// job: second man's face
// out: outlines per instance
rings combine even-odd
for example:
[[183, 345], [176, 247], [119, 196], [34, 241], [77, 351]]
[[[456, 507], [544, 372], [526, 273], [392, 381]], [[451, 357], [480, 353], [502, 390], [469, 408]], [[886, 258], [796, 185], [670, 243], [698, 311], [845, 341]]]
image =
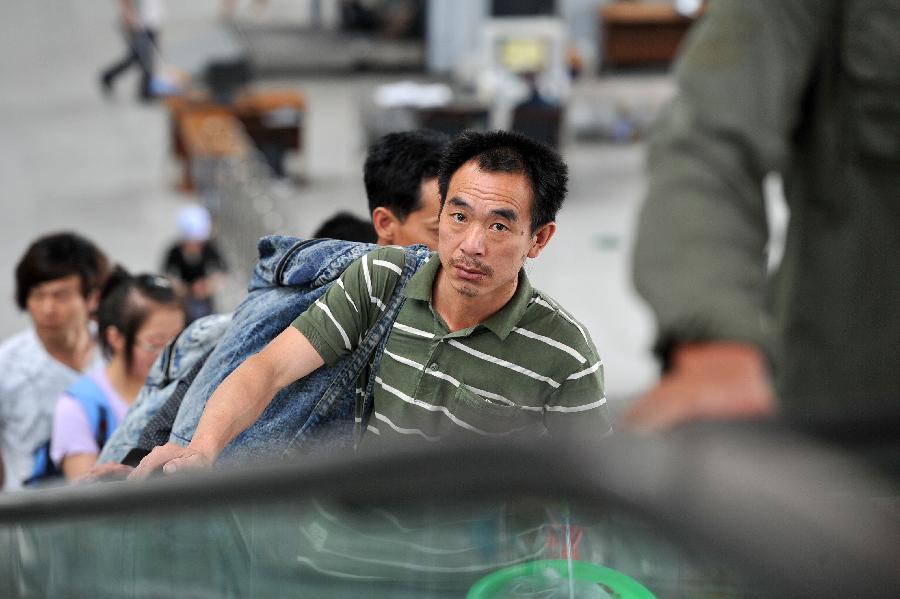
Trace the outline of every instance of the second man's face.
[[438, 182], [437, 178], [423, 180], [420, 189], [420, 208], [410, 213], [403, 222], [398, 224], [395, 230], [395, 235], [392, 241], [395, 245], [405, 246], [415, 244], [423, 244], [436, 251], [438, 245], [438, 229], [440, 204]]

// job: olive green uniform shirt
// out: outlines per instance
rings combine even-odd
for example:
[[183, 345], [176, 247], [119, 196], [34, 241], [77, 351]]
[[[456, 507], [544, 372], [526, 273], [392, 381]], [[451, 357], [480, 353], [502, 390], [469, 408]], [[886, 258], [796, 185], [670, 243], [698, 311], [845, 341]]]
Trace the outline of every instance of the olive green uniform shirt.
[[[641, 218], [635, 256], [637, 286], [656, 312], [660, 330], [659, 348], [664, 351], [678, 341], [729, 340], [752, 342], [764, 348], [772, 359], [783, 406], [802, 411], [811, 406], [841, 410], [899, 397], [900, 310], [896, 309], [900, 292], [900, 0], [715, 0], [691, 33], [677, 65], [678, 96], [664, 112], [653, 135], [649, 156], [649, 192]], [[764, 265], [768, 230], [761, 181], [770, 170], [782, 173], [791, 215], [784, 258], [774, 281], [767, 281]]]
[[[608, 409], [603, 391], [602, 363], [585, 329], [546, 295], [532, 288], [522, 269], [515, 294], [503, 308], [479, 325], [451, 333], [431, 304], [432, 287], [441, 261], [434, 252], [404, 288], [405, 300], [389, 336], [378, 372], [364, 375], [375, 377], [374, 407], [362, 445], [370, 447], [389, 440], [430, 444], [452, 434], [474, 434], [502, 438], [520, 434], [533, 435], [574, 426], [596, 432], [598, 437], [610, 431]], [[293, 323], [305, 335], [328, 365], [352, 351], [377, 319], [399, 278], [403, 261], [402, 249], [382, 247], [353, 263], [330, 290]]]

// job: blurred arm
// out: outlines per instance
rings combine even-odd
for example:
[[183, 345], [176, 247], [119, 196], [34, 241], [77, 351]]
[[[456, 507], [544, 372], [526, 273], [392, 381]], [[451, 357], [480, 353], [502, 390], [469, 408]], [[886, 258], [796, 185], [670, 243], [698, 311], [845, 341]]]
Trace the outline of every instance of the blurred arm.
[[[717, 0], [692, 32], [676, 70], [679, 93], [663, 112], [651, 139], [648, 158], [649, 192], [640, 218], [634, 257], [636, 287], [656, 313], [659, 331], [656, 351], [683, 366], [674, 368], [658, 387], [637, 404], [628, 421], [658, 427], [698, 417], [729, 417], [744, 413], [758, 413], [762, 406], [773, 406], [766, 368], [757, 368], [775, 355], [764, 304], [766, 283], [765, 252], [768, 236], [762, 182], [767, 172], [782, 171], [789, 165], [792, 135], [801, 124], [803, 97], [821, 49], [827, 42], [837, 3], [832, 1]], [[722, 392], [704, 393], [688, 382], [701, 383], [698, 373], [711, 373], [713, 365], [731, 364], [725, 371], [743, 374], [717, 378]], [[681, 344], [695, 344], [708, 350], [679, 355]], [[716, 402], [747, 404], [712, 408]], [[735, 342], [743, 345], [741, 351], [733, 351]], [[746, 389], [756, 390], [748, 400]], [[672, 419], [653, 413], [661, 410]]]

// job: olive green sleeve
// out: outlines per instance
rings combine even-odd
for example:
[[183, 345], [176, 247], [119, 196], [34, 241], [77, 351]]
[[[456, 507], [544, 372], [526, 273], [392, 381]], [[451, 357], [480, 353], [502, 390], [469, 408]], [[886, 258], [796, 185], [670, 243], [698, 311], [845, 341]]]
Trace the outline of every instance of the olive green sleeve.
[[792, 132], [800, 125], [805, 91], [823, 50], [829, 46], [837, 0], [714, 0], [706, 14], [693, 28], [676, 66], [678, 93], [663, 111], [651, 135], [648, 157], [648, 194], [640, 216], [634, 255], [635, 284], [656, 314], [659, 327], [657, 350], [664, 353], [675, 343], [687, 341], [729, 340], [755, 343], [772, 357], [773, 350], [765, 308], [767, 223], [761, 182], [768, 172], [789, 169]]

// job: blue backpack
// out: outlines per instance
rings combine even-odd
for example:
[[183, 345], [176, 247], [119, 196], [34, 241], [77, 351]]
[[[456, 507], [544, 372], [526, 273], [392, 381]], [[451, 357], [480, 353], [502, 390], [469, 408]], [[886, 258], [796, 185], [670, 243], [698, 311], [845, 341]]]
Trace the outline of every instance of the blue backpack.
[[[110, 410], [107, 398], [103, 391], [90, 376], [82, 376], [65, 393], [78, 401], [87, 417], [94, 438], [101, 449], [105, 444], [115, 426]], [[34, 487], [49, 483], [62, 477], [62, 471], [55, 465], [50, 457], [50, 442], [49, 438], [34, 451], [34, 463], [31, 475], [24, 483], [25, 486]]]

